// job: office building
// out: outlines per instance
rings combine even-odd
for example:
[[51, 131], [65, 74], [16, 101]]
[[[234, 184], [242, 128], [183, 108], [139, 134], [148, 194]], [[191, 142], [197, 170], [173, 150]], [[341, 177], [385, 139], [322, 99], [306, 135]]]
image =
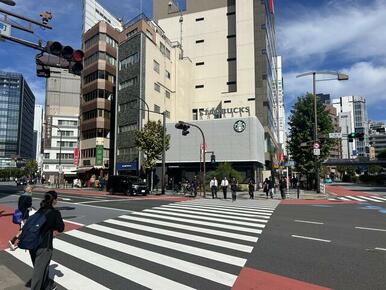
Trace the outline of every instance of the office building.
[[345, 96], [337, 99], [333, 99], [332, 104], [337, 110], [337, 114], [342, 116], [345, 119], [340, 121], [340, 124], [343, 134], [358, 133], [364, 133], [365, 137], [363, 141], [357, 139], [353, 139], [352, 146], [347, 146], [347, 140], [342, 141], [342, 153], [346, 150], [345, 148], [351, 147], [349, 154], [344, 156], [354, 158], [358, 156], [366, 156], [366, 146], [368, 146], [368, 124], [367, 109], [366, 100], [364, 97], [356, 96]]
[[386, 150], [386, 125], [384, 122], [380, 122], [370, 121], [369, 124], [369, 143], [370, 149], [369, 151], [373, 150], [373, 157], [375, 157], [382, 151]]
[[[325, 103], [325, 110], [328, 114], [332, 122], [333, 128], [333, 132], [330, 133], [337, 133], [341, 132], [341, 128], [339, 122], [339, 116], [337, 115], [337, 111], [335, 107], [331, 104], [327, 103]], [[341, 147], [342, 149], [341, 139], [335, 139], [335, 143], [332, 147], [330, 151], [330, 154], [329, 159], [340, 159], [342, 156], [342, 152]]]
[[42, 134], [44, 118], [44, 106], [42, 105], [35, 105], [34, 118], [34, 143], [35, 149], [34, 147], [35, 156], [38, 166], [38, 171], [41, 172], [43, 159], [42, 142]]
[[59, 180], [71, 182], [76, 175], [76, 165], [78, 148], [79, 124], [80, 88], [80, 80], [79, 76], [71, 74], [66, 70], [57, 68], [51, 68], [51, 77], [47, 79], [46, 88], [44, 132], [43, 153], [43, 160], [42, 175], [48, 183], [55, 184], [59, 183]]
[[0, 158], [0, 168], [13, 167], [17, 166], [15, 160], [20, 160], [24, 161], [33, 159], [35, 153], [33, 150], [33, 124], [35, 97], [28, 84], [22, 75], [23, 74], [0, 71]]
[[331, 103], [331, 101], [330, 94], [326, 94], [320, 93], [321, 94], [316, 94], [316, 95], [320, 100], [323, 104], [327, 105]]

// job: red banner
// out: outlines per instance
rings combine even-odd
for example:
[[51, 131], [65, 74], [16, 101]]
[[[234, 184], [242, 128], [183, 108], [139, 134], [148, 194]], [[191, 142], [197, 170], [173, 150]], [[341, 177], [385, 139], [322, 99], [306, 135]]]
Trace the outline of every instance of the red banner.
[[74, 157], [73, 162], [74, 166], [78, 166], [79, 160], [79, 151], [78, 147], [75, 147], [74, 150]]
[[274, 1], [273, 0], [269, 0], [269, 5], [270, 11], [273, 15], [274, 13]]

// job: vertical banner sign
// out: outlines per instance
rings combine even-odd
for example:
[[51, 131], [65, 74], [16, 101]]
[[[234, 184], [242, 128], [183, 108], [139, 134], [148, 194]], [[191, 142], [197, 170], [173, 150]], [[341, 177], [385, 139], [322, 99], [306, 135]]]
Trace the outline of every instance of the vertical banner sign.
[[78, 147], [75, 147], [74, 150], [74, 155], [73, 164], [74, 166], [78, 166], [79, 160], [79, 151]]
[[103, 156], [104, 146], [102, 145], [96, 145], [96, 166], [103, 166]]
[[270, 11], [273, 15], [274, 13], [274, 0], [269, 0], [269, 5]]

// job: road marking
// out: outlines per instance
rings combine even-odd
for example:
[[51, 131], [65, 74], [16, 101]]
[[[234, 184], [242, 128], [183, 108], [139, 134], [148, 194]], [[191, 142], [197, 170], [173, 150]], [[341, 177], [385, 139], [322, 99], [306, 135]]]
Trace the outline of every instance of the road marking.
[[[180, 222], [199, 225], [206, 226], [210, 226], [225, 229], [239, 231], [252, 233], [256, 234], [256, 233], [260, 234], [262, 230], [244, 227], [228, 225], [228, 224], [219, 223], [211, 222], [207, 222], [195, 220], [191, 220], [184, 218], [179, 218], [167, 216], [160, 214], [152, 214], [144, 212], [135, 212], [132, 214], [142, 216], [159, 219], [163, 219]], [[258, 224], [256, 225], [260, 228], [265, 228], [265, 225]]]
[[[125, 263], [100, 254], [83, 248], [55, 238], [54, 243], [54, 249], [82, 260], [98, 267], [104, 270], [109, 269], [107, 270], [124, 278], [151, 289], [162, 289], [166, 290], [175, 289], [187, 289], [191, 290], [192, 288], [155, 274], [130, 265]], [[87, 287], [81, 288], [68, 288], [71, 289], [94, 289], [88, 285]], [[112, 247], [109, 249], [120, 250], [119, 248]], [[92, 240], [88, 240], [88, 242], [96, 242]], [[64, 275], [66, 280], [69, 278]]]
[[124, 227], [139, 230], [157, 234], [164, 235], [197, 242], [211, 245], [215, 245], [221, 247], [243, 252], [251, 253], [254, 247], [244, 245], [237, 243], [229, 242], [218, 239], [211, 238], [200, 236], [196, 234], [189, 234], [180, 232], [173, 230], [168, 230], [160, 228], [153, 227], [135, 223], [132, 221], [128, 222], [124, 222], [119, 220], [110, 219], [103, 222]]
[[381, 197], [377, 196], [372, 196], [372, 198], [377, 199], [384, 201], [386, 201], [386, 198]]
[[[74, 271], [62, 265], [55, 261], [51, 261], [50, 265], [52, 265], [55, 269], [55, 271], [50, 271], [51, 277], [52, 279], [55, 272], [63, 274], [61, 275], [55, 275], [55, 282], [68, 289], [85, 289], [102, 290], [106, 290], [110, 289]], [[19, 250], [15, 251], [11, 251], [7, 250], [8, 253], [22, 262], [26, 264], [31, 267], [33, 267], [29, 253], [26, 251]]]
[[114, 211], [118, 211], [127, 213], [131, 213], [134, 211], [129, 210], [113, 208], [100, 206], [86, 204], [82, 204], [67, 202], [61, 202], [59, 203], [67, 204], [83, 206], [87, 207], [91, 207], [101, 209], [106, 209]]
[[[232, 274], [208, 267], [158, 253], [111, 240], [79, 231], [73, 231], [66, 234], [110, 249], [111, 249], [146, 260], [193, 275], [213, 281], [223, 285], [231, 287], [234, 283], [237, 277], [236, 275]], [[148, 277], [148, 283], [154, 283], [151, 288], [147, 285], [141, 284], [152, 289], [159, 288], [161, 281], [156, 281]], [[132, 280], [136, 275], [130, 271], [127, 271], [127, 276], [128, 274]], [[62, 246], [58, 249], [66, 253], [67, 253], [67, 247]], [[170, 285], [168, 289], [181, 289], [181, 286], [177, 286], [171, 287]], [[79, 251], [76, 251], [76, 255], [78, 255]], [[99, 262], [95, 263], [100, 266]], [[82, 251], [86, 251], [83, 248]]]
[[375, 250], [377, 250], [386, 251], [386, 248], [375, 248]]
[[87, 227], [100, 232], [101, 232], [141, 242], [181, 252], [218, 261], [232, 265], [242, 267], [246, 264], [246, 259], [225, 254], [214, 251], [201, 248], [178, 243], [160, 239], [147, 236], [124, 231], [116, 229], [109, 227], [98, 225], [91, 225]]
[[[242, 234], [237, 234], [230, 232], [209, 229], [198, 226], [192, 226], [181, 224], [169, 222], [166, 222], [158, 220], [147, 218], [143, 218], [132, 216], [119, 216], [119, 219], [120, 218], [132, 221], [132, 220], [142, 222], [159, 225], [186, 230], [220, 236], [230, 238], [247, 241], [253, 242], [257, 242], [258, 238], [253, 236], [250, 236]], [[262, 233], [261, 229], [258, 233], [258, 235]]]
[[361, 198], [371, 201], [375, 202], [382, 203], [383, 201], [368, 197], [362, 196], [361, 197]]
[[310, 221], [300, 220], [294, 220], [295, 222], [304, 223], [315, 224], [322, 225], [325, 223], [319, 222]]
[[292, 237], [297, 238], [312, 240], [324, 242], [330, 243], [332, 241], [330, 240], [320, 239], [316, 238], [308, 237], [296, 235], [291, 235]]
[[357, 197], [351, 196], [347, 196], [348, 198], [358, 201], [362, 202], [367, 201], [362, 199], [361, 199]]
[[357, 229], [369, 230], [376, 231], [386, 232], [386, 229], [369, 228], [367, 227], [354, 227]]
[[60, 200], [66, 201], [70, 201], [73, 199], [69, 198], [60, 198]]
[[100, 200], [88, 201], [78, 202], [75, 204], [82, 204], [97, 203], [109, 202], [124, 201], [129, 201], [129, 199], [112, 199], [114, 200], [109, 199], [107, 200]]
[[266, 223], [269, 221], [265, 219], [257, 219], [252, 223], [253, 222], [238, 221], [221, 218], [216, 218], [212, 217], [202, 216], [195, 214], [191, 214], [177, 213], [170, 211], [166, 209], [161, 210], [157, 209], [146, 209], [142, 212], [147, 212], [159, 214], [163, 214], [180, 217], [184, 217], [194, 219], [198, 219], [210, 221], [220, 222], [224, 222], [233, 224], [246, 226], [251, 227], [261, 227], [256, 223], [258, 222], [262, 223]]
[[350, 199], [343, 197], [336, 197], [339, 199], [345, 201], [350, 201]]
[[84, 227], [82, 226], [84, 226], [86, 225], [72, 221], [66, 220], [64, 219], [65, 222], [76, 225]]
[[257, 210], [252, 210], [238, 209], [233, 207], [231, 208], [220, 206], [215, 206], [207, 205], [209, 206], [201, 205], [191, 205], [180, 203], [182, 204], [178, 204], [179, 206], [184, 207], [190, 207], [206, 209], [212, 209], [232, 212], [248, 214], [267, 213], [272, 214], [273, 212], [273, 210], [261, 210], [255, 209]]

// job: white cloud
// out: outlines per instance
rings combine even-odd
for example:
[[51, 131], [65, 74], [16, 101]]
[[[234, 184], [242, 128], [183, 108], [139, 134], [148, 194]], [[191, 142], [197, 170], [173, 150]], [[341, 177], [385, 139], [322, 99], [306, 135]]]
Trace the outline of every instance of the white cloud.
[[385, 18], [386, 12], [386, 0], [379, 0], [377, 1], [363, 3], [352, 1], [331, 1], [326, 5], [314, 10], [297, 7], [298, 17], [289, 17], [280, 20], [278, 29], [279, 53], [285, 57], [285, 61], [294, 65], [303, 65], [312, 61], [315, 66], [324, 62], [326, 57], [338, 57], [345, 60], [370, 60], [374, 58], [386, 58], [386, 36], [385, 38], [386, 24]]

